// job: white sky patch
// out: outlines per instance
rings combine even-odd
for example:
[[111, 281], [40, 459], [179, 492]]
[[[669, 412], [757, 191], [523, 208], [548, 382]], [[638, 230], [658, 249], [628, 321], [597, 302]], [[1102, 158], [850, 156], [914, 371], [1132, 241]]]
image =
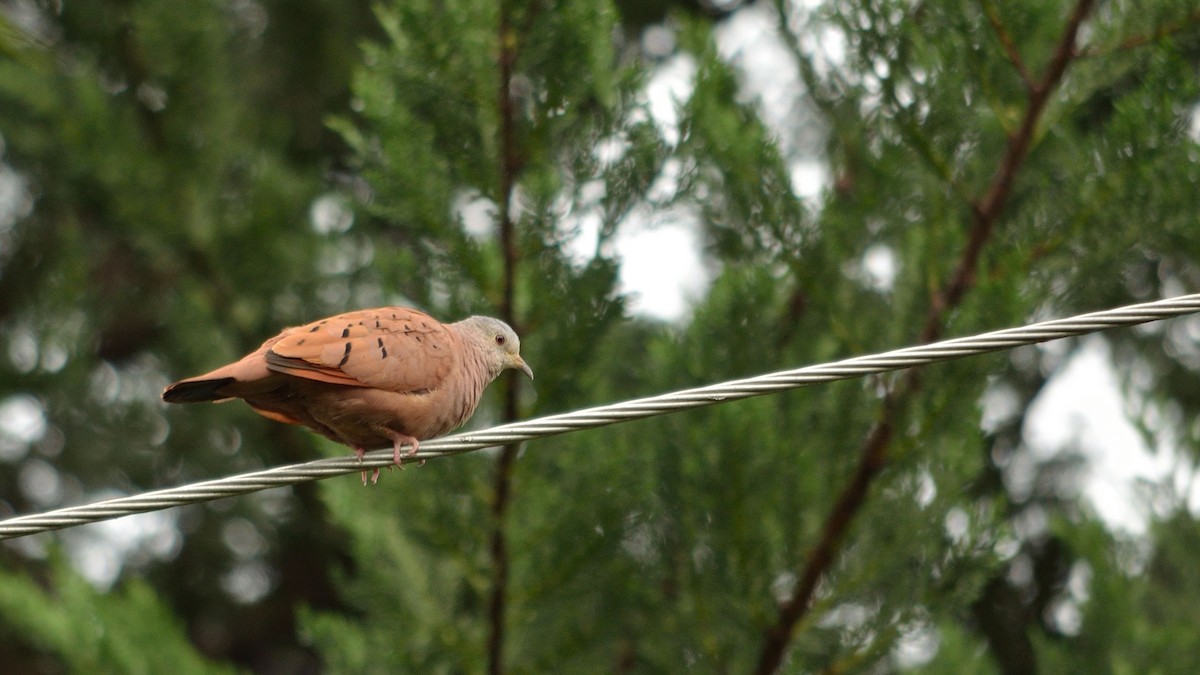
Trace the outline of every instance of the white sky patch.
[[627, 138], [616, 136], [611, 136], [599, 141], [594, 148], [593, 153], [597, 161], [605, 168], [610, 167], [625, 156], [631, 145]]
[[565, 196], [561, 197], [555, 207], [564, 213], [562, 224], [566, 234], [565, 250], [571, 260], [579, 264], [585, 264], [598, 254], [599, 240], [603, 219], [601, 202], [605, 195], [605, 183], [600, 180], [592, 180], [580, 187], [577, 201]]
[[[697, 224], [683, 213], [676, 212], [667, 219], [647, 214], [648, 209], [635, 209], [620, 226], [614, 242], [614, 252], [620, 261], [620, 290], [630, 297], [629, 309], [632, 313], [676, 321], [684, 316], [692, 300], [701, 295], [707, 281], [704, 273]], [[645, 93], [647, 105], [654, 122], [667, 143], [676, 145], [679, 141], [680, 106], [691, 94], [697, 69], [695, 61], [689, 54], [678, 54], [665, 61], [651, 77]], [[594, 253], [600, 224], [598, 217], [588, 212], [591, 195], [585, 190], [582, 205], [574, 223], [577, 233], [570, 248], [577, 255], [589, 257]], [[678, 187], [679, 161], [668, 161], [650, 191], [650, 201], [668, 200]]]
[[817, 199], [828, 185], [830, 181], [829, 171], [824, 163], [814, 159], [793, 161], [789, 167], [792, 190], [794, 194], [803, 199], [813, 200]]
[[571, 219], [571, 226], [574, 230], [571, 237], [566, 246], [566, 251], [571, 259], [578, 263], [585, 263], [593, 258], [597, 252], [602, 220], [601, 216], [595, 212], [585, 212]]
[[1140, 535], [1147, 529], [1148, 505], [1137, 494], [1135, 484], [1139, 479], [1157, 482], [1167, 477], [1174, 464], [1175, 452], [1170, 448], [1147, 448], [1143, 438], [1126, 416], [1124, 399], [1113, 368], [1108, 343], [1101, 338], [1095, 337], [1086, 340], [1065, 366], [1054, 376], [1031, 406], [1023, 433], [1028, 447], [1040, 459], [1048, 458], [1075, 444], [1089, 461], [1082, 491], [1104, 522], [1114, 529]]
[[453, 207], [455, 215], [460, 218], [466, 231], [471, 235], [480, 238], [494, 236], [496, 225], [497, 207], [491, 200], [476, 194], [464, 192], [456, 196], [455, 203]]
[[[0, 401], [0, 460], [13, 460], [20, 459], [29, 445], [41, 439], [48, 430], [43, 407], [34, 397], [23, 394], [17, 394]], [[6, 450], [10, 445], [20, 448], [19, 452], [15, 450]]]
[[[177, 510], [164, 510], [135, 515], [101, 522], [85, 527], [75, 528], [64, 532], [65, 547], [72, 566], [96, 588], [106, 591], [116, 581], [127, 561], [139, 557], [150, 557], [156, 559], [170, 559], [177, 554], [182, 543], [180, 533], [176, 525]], [[121, 496], [115, 493], [94, 495], [95, 500]]]
[[[841, 68], [846, 61], [847, 41], [845, 34], [841, 31], [827, 25], [817, 26], [815, 30], [806, 30], [800, 31], [798, 36], [801, 46], [812, 59], [814, 68], [818, 74], [825, 75]], [[789, 16], [789, 23], [795, 32], [800, 22], [806, 18], [807, 12], [802, 11]]]
[[684, 316], [692, 300], [702, 294], [706, 281], [702, 268], [699, 242], [694, 227], [680, 223], [665, 223], [652, 226], [625, 228], [616, 240], [616, 249], [622, 263], [621, 274], [621, 291], [630, 295], [630, 312], [649, 315], [674, 321]]
[[898, 260], [893, 248], [884, 244], [876, 243], [867, 247], [862, 259], [862, 270], [865, 282], [875, 290], [883, 292], [890, 291], [893, 287], [898, 268]]
[[220, 578], [220, 584], [223, 590], [232, 598], [241, 604], [252, 604], [264, 598], [274, 587], [277, 575], [276, 571], [261, 560], [253, 560], [238, 563]]
[[650, 80], [646, 90], [647, 101], [650, 113], [665, 141], [673, 146], [679, 142], [680, 105], [689, 98], [693, 89], [697, 68], [694, 58], [689, 54], [680, 53], [672, 57], [656, 69]]
[[27, 216], [32, 212], [33, 204], [33, 199], [24, 177], [3, 161], [6, 150], [6, 145], [3, 135], [0, 135], [0, 236], [6, 235], [19, 220]]
[[6, 164], [0, 162], [0, 234], [4, 234], [14, 226], [17, 221], [29, 215], [32, 211], [33, 201], [29, 192], [24, 178]]
[[775, 10], [769, 3], [759, 3], [742, 8], [716, 27], [714, 37], [721, 59], [738, 67], [743, 75], [741, 86], [743, 99], [756, 101], [766, 124], [779, 134], [795, 125], [795, 110], [805, 89], [795, 62], [779, 35]]
[[643, 51], [652, 58], [664, 58], [670, 56], [675, 49], [676, 44], [675, 31], [667, 25], [660, 24], [646, 27], [642, 34], [641, 45]]
[[32, 458], [24, 460], [18, 471], [18, 485], [21, 492], [29, 501], [41, 508], [48, 508], [59, 505], [64, 493], [64, 488], [62, 477], [52, 464], [40, 458]]
[[910, 623], [900, 628], [901, 634], [893, 650], [893, 657], [897, 666], [902, 669], [914, 669], [929, 663], [936, 655], [940, 646], [941, 638], [935, 626], [923, 615], [919, 620]]
[[310, 223], [314, 231], [320, 234], [332, 234], [343, 233], [349, 230], [354, 221], [354, 211], [346, 202], [346, 197], [336, 193], [327, 193], [315, 199], [310, 206], [309, 215]]
[[[683, 316], [690, 301], [701, 294], [707, 282], [696, 225], [676, 215], [676, 222], [645, 227], [637, 223], [647, 219], [635, 213], [623, 224], [615, 246], [622, 261], [621, 281], [623, 289], [635, 297], [631, 305], [632, 312], [672, 320]], [[768, 127], [781, 136], [791, 135], [804, 91], [796, 65], [777, 33], [774, 9], [765, 5], [751, 5], [736, 12], [718, 26], [714, 37], [720, 57], [738, 67], [743, 76], [742, 99], [756, 102]], [[650, 113], [666, 142], [673, 145], [679, 142], [680, 107], [691, 94], [698, 68], [693, 56], [678, 53], [658, 67], [649, 82], [645, 95]], [[799, 158], [791, 163], [793, 193], [803, 198], [816, 199], [830, 182], [824, 163], [814, 158]], [[577, 239], [571, 250], [588, 256], [593, 252], [598, 224], [579, 214]], [[678, 165], [668, 163], [652, 189], [651, 200], [667, 199], [676, 190]], [[889, 276], [886, 271], [878, 277], [882, 282]], [[655, 35], [654, 40], [665, 41], [665, 36]]]

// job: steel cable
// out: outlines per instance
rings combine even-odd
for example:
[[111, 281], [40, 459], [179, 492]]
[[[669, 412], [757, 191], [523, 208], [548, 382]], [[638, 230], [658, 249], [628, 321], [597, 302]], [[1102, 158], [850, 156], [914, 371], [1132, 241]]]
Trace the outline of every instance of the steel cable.
[[[422, 442], [416, 459], [440, 457], [644, 418], [818, 384], [876, 374], [1037, 343], [1200, 312], [1200, 294], [1193, 294], [933, 343], [763, 375], [523, 421]], [[59, 509], [41, 514], [19, 516], [0, 521], [0, 540], [135, 514], [207, 501], [387, 466], [392, 464], [392, 450], [369, 451], [361, 463], [354, 457], [323, 459]]]

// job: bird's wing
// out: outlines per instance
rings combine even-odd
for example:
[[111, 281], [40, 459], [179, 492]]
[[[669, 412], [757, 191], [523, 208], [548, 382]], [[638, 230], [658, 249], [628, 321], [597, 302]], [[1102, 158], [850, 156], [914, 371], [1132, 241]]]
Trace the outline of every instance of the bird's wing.
[[461, 359], [462, 344], [452, 330], [424, 313], [409, 308], [390, 307], [349, 312], [290, 329], [282, 333], [266, 354], [267, 367], [272, 371], [302, 378], [339, 385], [366, 387], [398, 392], [418, 392], [435, 389], [446, 379]]

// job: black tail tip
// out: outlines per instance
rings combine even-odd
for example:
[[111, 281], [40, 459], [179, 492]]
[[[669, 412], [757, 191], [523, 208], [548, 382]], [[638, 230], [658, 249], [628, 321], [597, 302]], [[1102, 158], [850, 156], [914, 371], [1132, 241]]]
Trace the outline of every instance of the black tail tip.
[[234, 377], [223, 378], [204, 380], [186, 380], [174, 383], [166, 388], [162, 394], [162, 400], [168, 403], [184, 403], [207, 402], [221, 400], [229, 397], [218, 392], [225, 387], [234, 382]]

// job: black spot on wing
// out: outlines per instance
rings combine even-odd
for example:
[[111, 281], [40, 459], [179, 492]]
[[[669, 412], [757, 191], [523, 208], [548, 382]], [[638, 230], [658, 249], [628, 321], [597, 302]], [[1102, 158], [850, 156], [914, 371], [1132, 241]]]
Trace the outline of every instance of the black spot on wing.
[[345, 348], [343, 357], [338, 365], [339, 368], [345, 365], [348, 361], [350, 355], [352, 344], [351, 342], [345, 342]]

